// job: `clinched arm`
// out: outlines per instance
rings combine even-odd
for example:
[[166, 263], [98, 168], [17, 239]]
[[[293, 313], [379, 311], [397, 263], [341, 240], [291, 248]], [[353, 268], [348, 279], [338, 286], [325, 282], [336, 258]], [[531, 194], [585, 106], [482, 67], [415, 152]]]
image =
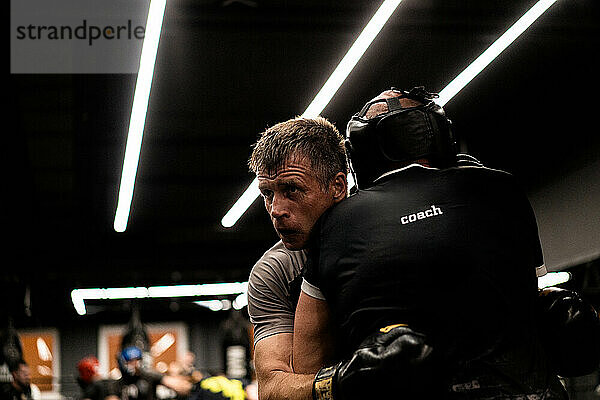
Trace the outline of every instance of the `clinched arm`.
[[395, 389], [405, 393], [407, 398], [417, 398], [426, 393], [425, 397], [439, 397], [439, 386], [428, 381], [438, 373], [433, 350], [424, 335], [403, 324], [395, 324], [381, 329], [368, 336], [348, 359], [332, 364], [334, 352], [332, 329], [330, 327], [330, 313], [325, 300], [319, 300], [301, 292], [296, 312], [293, 342], [293, 368], [296, 373], [317, 373], [313, 383], [313, 395], [315, 400], [347, 400], [389, 397], [390, 381]]
[[303, 292], [301, 292], [296, 310], [294, 326], [293, 347], [293, 370], [297, 373], [308, 373], [313, 374], [319, 371], [320, 368], [327, 364], [332, 362], [334, 353], [333, 338], [330, 322], [330, 313], [326, 302], [312, 297]]
[[292, 343], [293, 341], [291, 333], [282, 333], [266, 337], [258, 342], [255, 347], [255, 365], [257, 376], [259, 396], [260, 400], [312, 400], [312, 385], [315, 374], [297, 374], [293, 372], [291, 367]]

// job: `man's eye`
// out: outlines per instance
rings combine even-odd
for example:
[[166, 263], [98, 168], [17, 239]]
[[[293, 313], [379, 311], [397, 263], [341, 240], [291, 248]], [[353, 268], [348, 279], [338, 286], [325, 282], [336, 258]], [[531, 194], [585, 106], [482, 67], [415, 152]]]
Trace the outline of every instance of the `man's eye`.
[[263, 197], [267, 199], [271, 199], [273, 195], [273, 192], [270, 190], [261, 190], [261, 193]]

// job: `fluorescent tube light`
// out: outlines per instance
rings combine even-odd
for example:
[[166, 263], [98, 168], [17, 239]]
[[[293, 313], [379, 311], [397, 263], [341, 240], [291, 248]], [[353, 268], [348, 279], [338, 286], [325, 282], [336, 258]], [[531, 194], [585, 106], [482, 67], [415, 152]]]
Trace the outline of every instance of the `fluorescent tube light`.
[[206, 301], [199, 301], [193, 302], [196, 304], [200, 306], [208, 308], [212, 311], [216, 311], [227, 310], [231, 309], [232, 304], [231, 301], [227, 300], [208, 300]]
[[87, 311], [86, 310], [84, 299], [82, 297], [80, 293], [75, 290], [74, 289], [71, 293], [71, 299], [74, 307], [76, 311], [79, 315], [85, 315]]
[[402, 0], [385, 0], [358, 37], [314, 99], [302, 115], [309, 118], [317, 117], [329, 103], [332, 98], [381, 30]]
[[256, 199], [260, 194], [258, 187], [258, 180], [256, 177], [242, 195], [231, 208], [222, 219], [221, 224], [226, 228], [232, 227]]
[[[488, 65], [557, 0], [540, 0], [485, 51], [439, 93], [440, 97], [435, 102], [443, 107], [449, 101]], [[311, 117], [317, 116], [325, 107], [331, 99], [347, 75], [340, 81], [342, 71], [346, 71], [351, 62], [354, 63], [348, 72], [349, 73], [359, 59], [350, 58], [349, 54], [357, 52], [365, 46], [361, 39], [361, 34], [350, 50], [303, 115]], [[254, 201], [259, 194], [256, 178], [243, 195], [230, 210], [222, 220], [222, 226], [227, 227], [232, 227]], [[363, 32], [369, 30], [365, 37], [372, 41], [381, 28], [375, 31], [376, 27], [368, 28], [376, 18], [381, 23], [383, 16], [393, 13], [392, 5], [384, 3]], [[355, 183], [349, 174], [348, 179], [348, 188], [353, 187]], [[342, 65], [347, 58], [349, 58], [348, 65]], [[395, 9], [399, 2], [394, 5]]]
[[200, 289], [199, 291], [198, 285], [177, 285], [175, 286], [157, 286], [148, 288], [148, 297], [155, 298], [183, 297], [191, 297], [199, 295]]
[[247, 292], [248, 282], [234, 282], [232, 283], [220, 283], [189, 285], [180, 285], [144, 287], [106, 288], [78, 289], [72, 290], [71, 295], [72, 302], [75, 309], [79, 315], [86, 315], [85, 300], [116, 299], [157, 298], [190, 297], [205, 296], [215, 296], [241, 294]]
[[154, 298], [177, 297], [209, 296], [222, 295], [227, 295], [241, 293], [247, 290], [247, 283], [217, 283], [213, 284], [193, 285], [158, 286], [148, 288], [148, 297]]
[[[330, 76], [324, 85], [301, 116], [313, 118], [319, 115], [327, 105], [373, 41], [395, 10], [402, 0], [385, 0], [374, 15]], [[221, 220], [221, 224], [227, 228], [232, 227], [257, 198], [260, 193], [258, 189], [258, 180], [254, 179], [243, 194]]]
[[549, 8], [553, 4], [558, 0], [540, 0], [474, 61], [452, 81], [439, 93], [440, 97], [435, 101], [442, 107], [461, 90], [484, 69], [503, 51]]
[[205, 301], [199, 301], [193, 302], [196, 304], [200, 306], [208, 308], [213, 311], [218, 311], [223, 310], [224, 306], [224, 304], [220, 301], [222, 300], [207, 300]]
[[245, 292], [240, 294], [236, 297], [232, 303], [233, 308], [237, 310], [239, 310], [248, 305], [248, 299], [247, 292]]
[[[232, 305], [236, 309], [240, 309], [247, 305], [247, 298], [248, 282], [233, 282], [229, 283], [217, 283], [193, 285], [182, 285], [142, 287], [104, 288], [74, 289], [71, 293], [72, 304], [79, 315], [86, 315], [85, 300], [155, 298], [189, 297], [233, 295], [238, 294], [232, 304], [229, 299], [197, 301], [195, 303], [206, 307], [222, 309]], [[566, 282], [571, 278], [571, 274], [567, 272], [550, 272], [538, 278], [538, 287], [540, 288], [557, 285]]]
[[151, 0], [147, 20], [134, 96], [123, 166], [120, 184], [117, 207], [114, 222], [114, 230], [118, 232], [124, 232], [127, 226], [133, 195], [135, 181], [148, 105], [149, 98], [157, 52], [166, 4], [166, 0]]
[[143, 298], [148, 297], [148, 290], [144, 287], [131, 287], [129, 288], [110, 288], [104, 289], [104, 295], [100, 298], [109, 299], [122, 299]]
[[563, 272], [549, 272], [542, 276], [538, 277], [538, 288], [543, 288], [558, 285], [566, 282], [571, 279], [571, 274], [568, 272], [561, 271]]

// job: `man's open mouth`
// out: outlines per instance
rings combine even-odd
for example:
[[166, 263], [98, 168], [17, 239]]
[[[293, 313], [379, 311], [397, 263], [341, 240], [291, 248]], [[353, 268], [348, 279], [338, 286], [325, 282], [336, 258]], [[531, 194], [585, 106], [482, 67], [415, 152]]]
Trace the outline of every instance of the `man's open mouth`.
[[293, 229], [277, 228], [277, 231], [280, 235], [285, 237], [299, 233], [298, 232], [298, 231]]

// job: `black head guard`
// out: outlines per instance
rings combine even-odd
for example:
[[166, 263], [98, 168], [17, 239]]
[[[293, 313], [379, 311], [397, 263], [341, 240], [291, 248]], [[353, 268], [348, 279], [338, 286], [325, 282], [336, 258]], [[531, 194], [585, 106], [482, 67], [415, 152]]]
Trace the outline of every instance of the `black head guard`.
[[[365, 188], [371, 186], [376, 178], [389, 170], [391, 164], [408, 162], [424, 158], [428, 159], [433, 167], [445, 168], [456, 165], [456, 142], [450, 128], [451, 122], [446, 116], [443, 109], [432, 100], [439, 95], [425, 91], [423, 87], [415, 87], [409, 91], [390, 89], [401, 94], [397, 97], [373, 100], [365, 104], [361, 111], [354, 115], [347, 125], [346, 138], [346, 146], [359, 188]], [[365, 117], [368, 111], [375, 103], [387, 103], [388, 111], [368, 119]], [[400, 98], [413, 99], [422, 104], [414, 107], [401, 107]]]

